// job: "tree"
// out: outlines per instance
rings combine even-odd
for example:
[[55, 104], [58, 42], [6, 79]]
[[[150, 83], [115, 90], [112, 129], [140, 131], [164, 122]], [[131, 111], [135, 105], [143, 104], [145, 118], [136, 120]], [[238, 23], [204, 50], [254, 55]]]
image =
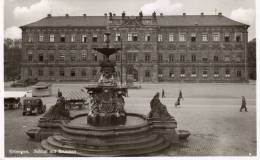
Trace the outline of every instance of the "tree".
[[19, 79], [21, 64], [22, 53], [21, 44], [21, 40], [19, 39], [14, 40], [10, 39], [5, 39], [4, 42], [4, 77], [5, 81], [17, 79]]
[[248, 68], [248, 73], [249, 79], [257, 80], [256, 79], [256, 38], [254, 38], [254, 39], [248, 42], [248, 52], [247, 56]]

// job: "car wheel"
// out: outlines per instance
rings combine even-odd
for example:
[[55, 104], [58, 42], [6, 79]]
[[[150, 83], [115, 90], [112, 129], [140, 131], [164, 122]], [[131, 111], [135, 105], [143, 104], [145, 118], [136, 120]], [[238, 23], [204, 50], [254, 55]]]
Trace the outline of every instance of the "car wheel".
[[22, 115], [25, 116], [25, 112], [23, 112]]

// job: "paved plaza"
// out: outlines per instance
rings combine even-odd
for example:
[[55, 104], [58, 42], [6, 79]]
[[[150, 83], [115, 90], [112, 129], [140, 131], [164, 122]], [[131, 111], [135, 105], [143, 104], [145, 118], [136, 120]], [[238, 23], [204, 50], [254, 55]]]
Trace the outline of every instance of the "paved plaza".
[[[168, 110], [175, 118], [178, 124], [178, 129], [183, 129], [191, 131], [191, 136], [181, 144], [172, 145], [172, 147], [160, 153], [155, 153], [151, 156], [157, 155], [162, 156], [245, 156], [256, 155], [256, 93], [256, 85], [251, 83], [247, 84], [236, 84], [196, 83], [168, 83], [162, 84], [142, 84], [142, 89], [129, 89], [129, 97], [125, 98], [126, 105], [125, 107], [127, 112], [133, 112], [147, 115], [150, 110], [150, 101], [156, 92], [161, 92], [164, 88], [166, 98], [161, 98], [161, 102], [166, 105]], [[30, 140], [24, 132], [36, 125], [40, 116], [22, 116], [22, 109], [17, 110], [9, 110], [5, 111], [5, 150], [6, 156], [51, 156], [42, 154], [33, 154], [33, 149], [40, 149], [39, 143]], [[46, 103], [48, 108], [56, 102], [56, 95], [58, 88], [65, 92], [73, 90], [79, 90], [88, 84], [72, 83], [74, 84], [61, 83], [57, 84], [53, 84], [53, 97], [47, 97], [42, 100]], [[247, 105], [249, 112], [239, 112], [242, 95], [246, 97]], [[177, 99], [180, 88], [182, 91], [184, 100], [181, 100], [180, 108], [175, 108], [174, 104]], [[21, 150], [19, 151], [29, 150], [29, 153], [19, 154], [10, 153], [10, 150]], [[5, 90], [29, 90], [32, 88], [10, 88], [6, 84]]]

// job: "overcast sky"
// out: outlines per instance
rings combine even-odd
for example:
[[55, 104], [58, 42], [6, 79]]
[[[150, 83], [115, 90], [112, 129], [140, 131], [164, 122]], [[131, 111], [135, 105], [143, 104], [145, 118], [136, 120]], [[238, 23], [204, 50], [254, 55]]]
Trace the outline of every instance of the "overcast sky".
[[249, 40], [255, 37], [255, 0], [5, 0], [4, 9], [4, 22], [5, 38], [21, 38], [21, 31], [18, 26], [27, 24], [45, 17], [50, 12], [53, 16], [64, 15], [67, 13], [71, 15], [82, 15], [84, 12], [88, 15], [104, 15], [104, 13], [111, 12], [121, 15], [122, 11], [125, 11], [127, 15], [137, 15], [142, 10], [145, 15], [150, 15], [154, 10], [158, 13], [164, 13], [164, 15], [181, 14], [184, 12], [187, 14], [199, 14], [203, 12], [211, 15], [220, 12], [225, 16], [230, 18], [250, 25], [249, 32]]

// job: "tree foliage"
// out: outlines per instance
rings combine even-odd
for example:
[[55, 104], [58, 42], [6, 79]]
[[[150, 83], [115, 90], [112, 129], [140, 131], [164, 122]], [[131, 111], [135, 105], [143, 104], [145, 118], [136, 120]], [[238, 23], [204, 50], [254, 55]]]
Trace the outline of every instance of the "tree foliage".
[[254, 79], [255, 81], [256, 77], [256, 38], [254, 38], [254, 39], [248, 42], [248, 53], [247, 57], [248, 63], [248, 71], [249, 77], [250, 79]]

